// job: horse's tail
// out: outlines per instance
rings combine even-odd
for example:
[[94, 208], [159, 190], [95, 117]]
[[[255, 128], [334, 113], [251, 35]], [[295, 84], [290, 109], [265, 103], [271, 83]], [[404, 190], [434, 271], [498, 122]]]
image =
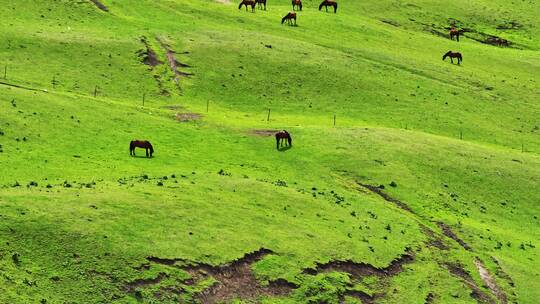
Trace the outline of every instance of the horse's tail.
[[153, 146], [149, 143], [150, 156], [151, 155], [155, 152], [154, 151]]
[[241, 2], [240, 3], [238, 9], [242, 9], [241, 8], [244, 3], [243, 1]]
[[326, 1], [325, 1], [321, 2], [321, 4], [319, 6], [319, 12], [321, 10]]
[[334, 11], [336, 14], [338, 7], [338, 3], [336, 2], [334, 2]]
[[130, 151], [134, 150], [133, 149], [134, 143], [134, 141], [130, 141]]

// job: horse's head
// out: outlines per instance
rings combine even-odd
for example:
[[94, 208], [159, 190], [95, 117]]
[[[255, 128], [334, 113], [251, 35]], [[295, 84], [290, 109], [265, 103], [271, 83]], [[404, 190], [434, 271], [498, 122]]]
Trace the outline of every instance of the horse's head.
[[450, 55], [452, 51], [449, 51], [443, 55], [442, 60], [445, 60], [446, 57]]

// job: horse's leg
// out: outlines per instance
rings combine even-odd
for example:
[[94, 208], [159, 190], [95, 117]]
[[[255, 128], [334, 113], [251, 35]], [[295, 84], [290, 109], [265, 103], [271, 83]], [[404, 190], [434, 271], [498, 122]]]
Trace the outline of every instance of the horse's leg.
[[453, 63], [453, 58], [451, 57], [450, 57], [452, 65]]

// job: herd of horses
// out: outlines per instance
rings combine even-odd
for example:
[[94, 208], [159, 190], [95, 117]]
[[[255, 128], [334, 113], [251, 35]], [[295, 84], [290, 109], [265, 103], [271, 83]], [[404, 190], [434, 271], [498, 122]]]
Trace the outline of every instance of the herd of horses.
[[[141, 148], [146, 150], [146, 157], [152, 157], [154, 152], [153, 147], [149, 141], [145, 140], [134, 140], [130, 142], [130, 155], [135, 157], [135, 148]], [[292, 138], [289, 132], [283, 130], [275, 133], [276, 147], [278, 150], [283, 147], [292, 147]], [[290, 24], [296, 24], [296, 10], [302, 11], [302, 0], [292, 0], [293, 12], [289, 12], [286, 16], [282, 18], [281, 24], [287, 21]], [[267, 0], [242, 0], [239, 6], [240, 10], [244, 5], [247, 11], [249, 5], [254, 12], [256, 7], [266, 10], [266, 6]], [[448, 51], [442, 56], [443, 62], [446, 58], [450, 58], [452, 64], [454, 63], [453, 58], [457, 59], [458, 66], [463, 60], [463, 55], [459, 52]], [[334, 8], [334, 13], [336, 13], [338, 6], [336, 0], [325, 0], [318, 6], [320, 11], [324, 6], [327, 12], [329, 6]], [[460, 36], [464, 33], [464, 30], [458, 29], [452, 27], [449, 32], [449, 36], [450, 40], [454, 40], [454, 37], [458, 43]], [[497, 37], [499, 45], [506, 45], [509, 43], [504, 39]]]
[[[296, 25], [296, 21], [297, 15], [295, 10], [302, 11], [303, 5], [301, 0], [293, 0], [291, 1], [293, 11], [286, 14], [282, 19], [281, 24], [285, 24], [286, 20], [289, 25]], [[247, 12], [249, 7], [251, 7], [252, 12], [255, 12], [256, 7], [262, 10], [262, 9], [266, 10], [267, 8], [266, 3], [267, 5], [267, 0], [242, 0], [237, 8], [241, 10], [244, 6]], [[335, 0], [323, 0], [319, 6], [319, 12], [324, 7], [327, 13], [328, 11], [328, 7], [334, 8], [334, 13], [337, 13], [338, 5]]]

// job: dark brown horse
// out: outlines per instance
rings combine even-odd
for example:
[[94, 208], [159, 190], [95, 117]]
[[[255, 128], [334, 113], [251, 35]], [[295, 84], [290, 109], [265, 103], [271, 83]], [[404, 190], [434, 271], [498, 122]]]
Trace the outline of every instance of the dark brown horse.
[[290, 135], [286, 130], [281, 130], [283, 131], [280, 131], [275, 134], [277, 150], [278, 149], [281, 147], [279, 146], [283, 146], [283, 142], [288, 143], [288, 147], [292, 147], [292, 139]]
[[287, 21], [289, 25], [293, 25], [292, 21], [294, 20], [294, 25], [296, 25], [296, 18], [297, 16], [295, 12], [289, 12], [287, 15], [282, 18], [281, 24], [282, 24], [286, 21]]
[[455, 36], [456, 38], [456, 39], [459, 43], [459, 38], [461, 34], [464, 31], [460, 30], [459, 30], [454, 27], [452, 27], [449, 32], [450, 39], [453, 40]]
[[130, 142], [130, 155], [135, 156], [135, 148], [142, 148], [146, 150], [146, 157], [152, 157], [154, 151], [153, 147], [149, 141], [143, 140], [134, 140]]
[[323, 5], [328, 13], [328, 6], [330, 6], [334, 8], [334, 13], [338, 12], [337, 11], [338, 5], [336, 1], [332, 0], [323, 0], [323, 1], [319, 6], [319, 11], [323, 8]]
[[248, 10], [248, 6], [251, 6], [252, 10], [252, 12], [255, 12], [256, 0], [242, 0], [242, 1], [239, 5], [238, 9], [241, 9], [242, 6], [245, 6], [246, 10], [247, 12]]
[[257, 6], [260, 9], [262, 9], [264, 5], [264, 9], [265, 11], [266, 9], [266, 4], [267, 0], [256, 0]]
[[292, 4], [293, 10], [294, 11], [296, 7], [297, 7], [299, 11], [302, 11], [302, 1], [300, 0], [292, 0]]
[[452, 63], [453, 63], [453, 58], [457, 58], [459, 64], [463, 61], [461, 53], [457, 52], [448, 51], [448, 52], [444, 54], [442, 59], [445, 60], [447, 56], [448, 57], [450, 58]]

